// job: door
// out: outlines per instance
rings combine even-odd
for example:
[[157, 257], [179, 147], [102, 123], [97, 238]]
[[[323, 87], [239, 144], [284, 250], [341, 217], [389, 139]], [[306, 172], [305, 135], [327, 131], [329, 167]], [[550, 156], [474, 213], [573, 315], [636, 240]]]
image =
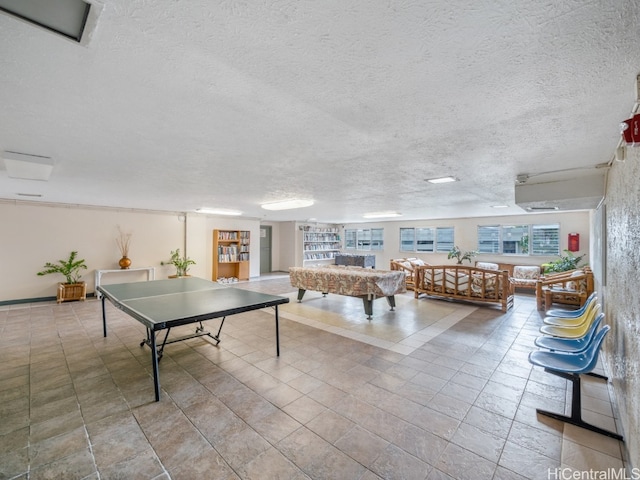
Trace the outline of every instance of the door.
[[272, 270], [272, 226], [260, 226], [260, 274], [270, 273]]

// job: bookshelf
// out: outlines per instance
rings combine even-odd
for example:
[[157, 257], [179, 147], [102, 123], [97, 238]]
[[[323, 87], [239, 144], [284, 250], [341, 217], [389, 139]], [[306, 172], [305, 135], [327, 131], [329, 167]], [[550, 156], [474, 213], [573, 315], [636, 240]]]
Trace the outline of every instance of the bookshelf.
[[212, 281], [219, 281], [248, 280], [250, 269], [250, 232], [239, 230], [219, 230], [217, 229], [213, 231], [213, 266]]
[[301, 231], [302, 241], [303, 266], [307, 266], [321, 264], [333, 263], [336, 255], [341, 250], [342, 246], [339, 233], [339, 229], [334, 227], [314, 227], [304, 226]]

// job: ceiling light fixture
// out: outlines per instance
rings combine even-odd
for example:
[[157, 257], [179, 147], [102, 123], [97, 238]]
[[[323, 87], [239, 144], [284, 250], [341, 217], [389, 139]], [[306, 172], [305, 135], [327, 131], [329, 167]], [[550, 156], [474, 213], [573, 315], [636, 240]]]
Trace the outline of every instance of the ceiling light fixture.
[[314, 201], [309, 199], [292, 199], [283, 201], [267, 203], [261, 205], [262, 209], [273, 210], [283, 210], [301, 208], [310, 206], [314, 204]]
[[385, 212], [372, 212], [363, 214], [363, 217], [366, 218], [370, 219], [377, 218], [389, 218], [402, 216], [402, 214], [397, 212], [389, 211]]
[[490, 208], [502, 209], [500, 208], [508, 208], [508, 206], [506, 205], [494, 205]]
[[33, 155], [10, 151], [4, 151], [2, 155], [6, 167], [7, 173], [10, 178], [47, 181], [52, 173], [54, 162], [51, 157]]
[[444, 183], [448, 183], [457, 181], [456, 178], [449, 176], [445, 177], [442, 177], [430, 179], [425, 180], [430, 183], [437, 184]]
[[91, 6], [91, 4], [81, 0], [48, 0], [44, 1], [24, 0], [0, 0], [0, 10], [15, 16], [21, 19], [76, 41], [81, 41]]
[[237, 216], [242, 215], [241, 211], [225, 209], [213, 208], [200, 208], [195, 210], [199, 213], [216, 215]]

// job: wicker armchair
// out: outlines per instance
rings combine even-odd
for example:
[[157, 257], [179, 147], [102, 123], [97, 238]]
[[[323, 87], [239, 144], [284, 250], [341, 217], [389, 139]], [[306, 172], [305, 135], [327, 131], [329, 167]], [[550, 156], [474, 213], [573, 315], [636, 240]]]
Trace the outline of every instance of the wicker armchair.
[[557, 303], [581, 307], [594, 290], [594, 282], [593, 273], [589, 267], [585, 267], [565, 272], [548, 274], [540, 277], [536, 284], [536, 297], [538, 310], [548, 310], [553, 303]]
[[415, 266], [426, 265], [426, 263], [420, 259], [414, 257], [410, 258], [390, 259], [390, 269], [393, 270], [403, 271], [406, 276], [406, 287], [410, 290], [414, 290], [415, 286]]
[[540, 266], [520, 265], [515, 265], [513, 268], [513, 272], [510, 279], [515, 288], [528, 289], [528, 290], [535, 291], [537, 287], [537, 283], [541, 275], [541, 270]]

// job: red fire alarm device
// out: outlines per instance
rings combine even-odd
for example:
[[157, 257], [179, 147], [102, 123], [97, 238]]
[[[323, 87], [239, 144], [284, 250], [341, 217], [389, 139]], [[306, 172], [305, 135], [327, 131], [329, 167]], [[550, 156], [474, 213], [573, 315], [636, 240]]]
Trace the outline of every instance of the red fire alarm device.
[[640, 146], [640, 114], [635, 114], [633, 117], [625, 121], [620, 124], [621, 132], [624, 140], [628, 146]]
[[579, 234], [577, 233], [569, 233], [568, 236], [568, 250], [572, 252], [576, 252], [579, 251]]

